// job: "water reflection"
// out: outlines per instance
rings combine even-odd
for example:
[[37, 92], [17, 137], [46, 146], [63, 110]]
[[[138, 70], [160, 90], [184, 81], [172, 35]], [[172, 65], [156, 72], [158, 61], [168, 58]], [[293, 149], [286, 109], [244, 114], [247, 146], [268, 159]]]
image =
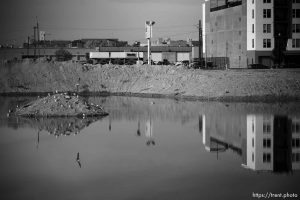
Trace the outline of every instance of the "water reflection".
[[103, 118], [101, 117], [86, 117], [84, 118], [70, 117], [40, 118], [15, 117], [11, 117], [7, 119], [10, 122], [6, 125], [15, 129], [23, 128], [28, 127], [38, 130], [37, 133], [37, 146], [38, 148], [40, 133], [41, 131], [45, 131], [52, 135], [53, 135], [58, 138], [60, 136], [68, 136], [72, 134], [75, 135], [80, 134], [81, 130], [89, 126], [91, 124]]
[[[93, 97], [86, 100], [103, 106], [111, 115], [101, 120], [86, 118], [37, 119], [7, 118], [6, 113], [25, 100], [0, 97], [0, 145], [1, 167], [0, 175], [2, 182], [0, 192], [4, 199], [93, 199], [250, 199], [253, 192], [269, 191], [274, 193], [280, 190], [284, 192], [298, 192], [296, 181], [300, 179], [299, 165], [299, 138], [300, 110], [299, 103], [236, 103], [175, 101], [170, 99], [155, 99], [155, 105], [153, 99], [121, 97]], [[75, 137], [64, 137], [57, 140], [52, 136], [71, 135], [82, 132]], [[235, 190], [233, 197], [232, 191], [233, 185]], [[215, 192], [215, 187], [221, 189]]]
[[246, 145], [244, 162], [243, 166], [250, 169], [258, 171], [288, 172], [287, 173], [300, 169], [300, 162], [299, 158], [300, 154], [300, 131], [299, 133], [300, 118], [294, 117], [283, 116], [251, 115], [247, 115], [247, 140]]
[[141, 136], [140, 125], [140, 120], [138, 120], [138, 124], [137, 133], [136, 132], [137, 136]]
[[228, 150], [231, 150], [242, 157], [242, 167], [256, 171], [270, 171], [276, 173], [291, 173], [295, 170], [300, 170], [300, 117], [293, 116], [247, 114], [244, 122], [241, 118], [237, 119], [224, 119], [221, 121], [211, 120], [212, 116], [200, 115], [199, 118], [199, 131], [202, 135], [202, 140], [206, 150], [212, 153], [216, 153], [218, 158], [219, 154]]
[[[200, 134], [199, 140], [202, 141], [205, 150], [215, 155], [218, 160], [224, 152], [229, 152], [239, 156], [241, 166], [246, 169], [257, 171], [269, 171], [277, 173], [285, 172], [290, 173], [294, 170], [300, 170], [300, 149], [299, 145], [300, 141], [299, 124], [300, 123], [298, 103], [285, 104], [279, 103], [271, 104], [239, 103], [201, 102], [192, 102], [176, 101], [169, 99], [156, 99], [154, 104], [153, 99], [122, 97], [92, 97], [85, 100], [95, 103], [103, 105], [110, 114], [107, 119], [102, 121], [111, 133], [114, 122], [114, 134], [118, 132], [118, 124], [125, 122], [124, 128], [132, 126], [136, 136], [144, 136], [146, 146], [153, 146], [155, 149], [157, 142], [162, 143], [154, 135], [153, 129], [155, 124], [155, 130], [160, 130], [156, 134], [160, 136], [164, 135], [172, 126], [164, 125], [169, 123], [183, 127], [188, 132], [191, 126]], [[102, 118], [42, 118], [38, 119], [30, 118], [24, 118], [2, 117], [0, 121], [0, 126], [4, 124], [12, 128], [17, 129], [27, 127], [33, 128], [37, 130], [36, 143], [36, 148], [39, 148], [40, 136], [40, 132], [43, 130], [56, 137], [63, 135], [77, 134], [92, 123]], [[16, 102], [14, 98], [0, 98], [4, 106], [0, 107], [1, 110], [8, 111], [21, 102], [25, 102], [31, 100], [27, 96], [24, 101], [19, 97]], [[76, 158], [76, 162], [81, 168], [80, 156], [78, 151]], [[134, 121], [134, 125], [129, 123]]]
[[155, 145], [155, 143], [153, 135], [153, 123], [150, 117], [146, 122], [145, 135], [147, 139], [146, 145], [147, 143], [148, 147], [150, 145]]
[[78, 151], [76, 158], [76, 161], [79, 167], [80, 169], [82, 165], [81, 166], [80, 157], [80, 155]]

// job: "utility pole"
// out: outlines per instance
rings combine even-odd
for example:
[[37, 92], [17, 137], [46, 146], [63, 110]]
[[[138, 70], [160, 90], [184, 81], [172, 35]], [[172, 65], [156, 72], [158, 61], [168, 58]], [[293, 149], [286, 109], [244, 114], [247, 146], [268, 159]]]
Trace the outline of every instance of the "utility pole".
[[151, 47], [150, 49], [151, 43], [151, 39], [149, 38], [147, 39], [148, 43], [148, 65], [151, 65]]
[[37, 15], [36, 17], [36, 21], [37, 25], [36, 23], [37, 33], [37, 41], [38, 53], [38, 57], [40, 57], [40, 47], [39, 49], [40, 38], [39, 25]]
[[34, 31], [34, 38], [33, 42], [34, 46], [34, 58], [36, 58], [36, 26], [33, 27]]
[[225, 59], [225, 65], [226, 71], [228, 68], [228, 62], [227, 64], [228, 58], [228, 43], [226, 40], [226, 46]]
[[28, 35], [27, 42], [27, 58], [29, 58], [29, 47], [30, 43], [29, 45], [30, 41], [30, 37]]
[[203, 43], [202, 32], [202, 27], [201, 20], [199, 20], [199, 61], [202, 65], [202, 47]]
[[[206, 31], [204, 36], [205, 38], [205, 68], [207, 68], [207, 40]], [[205, 22], [204, 21], [204, 23], [205, 23]]]

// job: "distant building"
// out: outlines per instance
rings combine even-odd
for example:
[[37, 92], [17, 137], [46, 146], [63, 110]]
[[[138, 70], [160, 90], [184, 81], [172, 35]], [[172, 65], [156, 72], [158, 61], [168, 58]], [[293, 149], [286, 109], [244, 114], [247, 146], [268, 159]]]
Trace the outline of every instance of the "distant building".
[[38, 44], [37, 40], [35, 43], [32, 39], [28, 45], [28, 43], [24, 43], [23, 46], [23, 48], [34, 48], [40, 46], [38, 47], [47, 48], [68, 48], [72, 47], [72, 41], [70, 40], [48, 40], [40, 41]]
[[202, 22], [203, 28], [203, 53], [208, 57], [223, 57], [228, 58], [228, 66], [231, 68], [245, 68], [251, 64], [260, 64], [268, 66], [272, 66], [278, 64], [283, 64], [291, 66], [300, 66], [300, 60], [296, 57], [300, 55], [300, 0], [289, 1], [275, 0], [206, 0], [202, 7], [203, 13]]
[[156, 40], [151, 41], [151, 45], [154, 46], [177, 46], [181, 47], [190, 46], [190, 42], [189, 40], [185, 41], [187, 40], [172, 40], [169, 38], [159, 38]]
[[81, 39], [84, 45], [84, 48], [88, 48], [105, 47], [121, 47], [128, 46], [128, 42], [126, 41], [120, 41], [117, 39]]
[[81, 40], [75, 40], [71, 42], [71, 48], [83, 48], [84, 46], [84, 42]]
[[[192, 49], [192, 47], [184, 46], [186, 47], [170, 46], [152, 46], [151, 49], [151, 55], [152, 61], [157, 62], [167, 60], [171, 63], [174, 63], [178, 61], [188, 60], [188, 61], [192, 59], [192, 53], [191, 55]], [[98, 50], [100, 52], [106, 52], [109, 56], [109, 58], [113, 58], [115, 59], [122, 58], [125, 53], [131, 52], [136, 54], [140, 61], [141, 60], [146, 61], [147, 59], [147, 47], [131, 47], [127, 46], [129, 47], [99, 47]]]

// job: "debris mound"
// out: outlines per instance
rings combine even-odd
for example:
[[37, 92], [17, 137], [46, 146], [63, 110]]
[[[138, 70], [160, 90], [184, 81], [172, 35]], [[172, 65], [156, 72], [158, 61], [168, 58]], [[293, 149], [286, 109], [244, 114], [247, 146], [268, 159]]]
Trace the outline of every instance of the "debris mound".
[[75, 94], [71, 95], [64, 93], [59, 94], [49, 95], [43, 98], [40, 98], [23, 106], [16, 109], [15, 114], [20, 116], [37, 117], [61, 117], [76, 116], [80, 117], [80, 116], [84, 117], [91, 116], [104, 116], [108, 115], [101, 106], [88, 103]]

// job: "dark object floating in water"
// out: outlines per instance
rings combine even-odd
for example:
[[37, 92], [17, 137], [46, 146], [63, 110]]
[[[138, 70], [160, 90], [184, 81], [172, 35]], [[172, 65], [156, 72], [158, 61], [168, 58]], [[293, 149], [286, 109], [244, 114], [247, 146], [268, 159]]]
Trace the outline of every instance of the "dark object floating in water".
[[76, 116], [80, 117], [97, 116], [105, 116], [109, 114], [100, 106], [92, 104], [88, 104], [79, 97], [75, 95], [69, 95], [60, 93], [62, 94], [56, 94], [44, 97], [45, 98], [39, 98], [36, 100], [18, 108], [16, 110], [14, 114], [21, 116], [34, 117], [70, 117]]

